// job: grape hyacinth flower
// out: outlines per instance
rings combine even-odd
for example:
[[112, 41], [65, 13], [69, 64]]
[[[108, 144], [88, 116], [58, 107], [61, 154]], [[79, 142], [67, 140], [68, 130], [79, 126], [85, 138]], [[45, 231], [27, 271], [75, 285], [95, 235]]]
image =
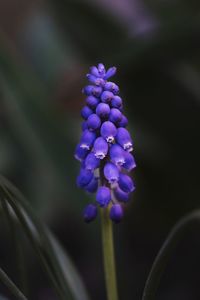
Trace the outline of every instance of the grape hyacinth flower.
[[109, 209], [109, 216], [112, 221], [116, 223], [120, 222], [124, 215], [123, 206], [129, 201], [130, 193], [134, 191], [135, 186], [131, 177], [127, 174], [136, 167], [134, 156], [130, 153], [133, 149], [133, 142], [129, 132], [127, 129], [128, 121], [122, 110], [123, 104], [122, 98], [119, 95], [119, 88], [114, 82], [108, 81], [116, 72], [116, 68], [112, 67], [106, 70], [103, 64], [98, 64], [98, 67], [94, 66], [90, 68], [90, 73], [86, 75], [90, 83], [82, 90], [86, 97], [86, 102], [80, 113], [83, 119], [82, 128], [82, 133], [80, 141], [75, 150], [75, 158], [81, 162], [81, 167], [80, 172], [77, 178], [77, 185], [90, 193], [96, 193], [96, 199], [94, 203], [86, 206], [83, 213], [83, 218], [87, 223], [95, 219], [97, 215], [97, 206], [101, 209]]

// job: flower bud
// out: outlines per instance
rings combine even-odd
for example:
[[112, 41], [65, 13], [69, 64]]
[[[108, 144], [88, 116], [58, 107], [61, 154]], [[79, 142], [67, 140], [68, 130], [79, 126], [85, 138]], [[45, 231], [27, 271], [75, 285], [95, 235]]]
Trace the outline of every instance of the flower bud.
[[110, 219], [116, 223], [119, 223], [123, 217], [124, 213], [122, 208], [120, 204], [115, 204], [111, 207], [110, 212]]
[[134, 191], [135, 187], [132, 180], [128, 175], [121, 173], [119, 175], [119, 179], [118, 183], [121, 190], [127, 193], [129, 193], [133, 191]]
[[113, 67], [109, 68], [103, 78], [107, 80], [109, 78], [115, 75], [116, 71], [116, 67]]
[[127, 129], [123, 128], [119, 127], [121, 128], [118, 128], [116, 138], [117, 143], [123, 147], [125, 149], [123, 150], [128, 150], [129, 152], [133, 150], [133, 145], [132, 140], [129, 133]]
[[116, 124], [117, 123], [121, 121], [122, 117], [122, 113], [116, 108], [112, 108], [110, 111], [109, 120], [114, 123]]
[[85, 159], [84, 164], [85, 162], [85, 169], [88, 170], [92, 171], [99, 167], [100, 164], [100, 160], [95, 156], [93, 152], [90, 152]]
[[92, 96], [89, 96], [86, 98], [86, 102], [89, 107], [93, 109], [96, 108], [97, 104], [98, 106], [99, 100], [99, 99], [91, 95]]
[[125, 192], [118, 187], [114, 190], [114, 194], [117, 200], [124, 202], [128, 202], [129, 200], [129, 193]]
[[110, 184], [117, 182], [119, 178], [119, 170], [116, 165], [115, 165], [112, 163], [109, 162], [105, 164], [104, 169], [104, 175], [106, 179], [107, 179]]
[[94, 154], [97, 158], [102, 159], [104, 159], [106, 156], [108, 152], [108, 144], [105, 140], [104, 138], [100, 137], [99, 137], [95, 140], [93, 148]]
[[96, 113], [99, 117], [103, 118], [107, 118], [109, 116], [110, 112], [110, 108], [108, 104], [104, 103], [99, 103], [96, 108]]
[[83, 168], [81, 168], [80, 171], [79, 176], [78, 174], [77, 180], [76, 182], [78, 187], [82, 188], [89, 184], [90, 181], [92, 180], [93, 176], [92, 172]]
[[134, 158], [132, 154], [126, 151], [125, 151], [124, 155], [125, 159], [125, 163], [123, 164], [123, 168], [124, 168], [129, 171], [130, 171], [136, 167], [135, 159]]
[[115, 126], [112, 122], [108, 121], [107, 121], [102, 124], [100, 132], [102, 137], [106, 139], [107, 142], [112, 143], [114, 140], [117, 133], [117, 130]]
[[121, 97], [117, 96], [116, 94], [112, 99], [111, 102], [111, 106], [114, 108], [120, 108], [122, 105], [122, 101]]
[[97, 129], [101, 126], [101, 119], [95, 114], [91, 114], [88, 118], [87, 123], [88, 129], [92, 130], [96, 130]]
[[115, 144], [110, 147], [110, 153], [109, 151], [111, 161], [116, 165], [118, 166], [122, 166], [125, 162], [125, 152], [122, 147], [117, 144]]
[[103, 64], [101, 63], [98, 64], [98, 69], [99, 75], [103, 77], [105, 74], [105, 68]]
[[97, 214], [97, 207], [95, 205], [91, 204], [90, 204], [86, 206], [83, 212], [83, 217], [86, 223], [88, 223], [92, 221], [96, 218]]
[[90, 73], [95, 76], [98, 77], [100, 76], [99, 72], [96, 66], [92, 66], [90, 69]]
[[111, 192], [109, 188], [104, 186], [100, 186], [102, 187], [99, 187], [96, 195], [96, 200], [99, 204], [102, 207], [107, 206], [111, 200]]
[[88, 151], [91, 148], [96, 138], [96, 134], [95, 133], [90, 131], [86, 129], [82, 134], [80, 141], [80, 147], [83, 148], [87, 149]]
[[112, 99], [114, 95], [113, 94], [112, 92], [108, 91], [104, 91], [101, 95], [101, 101], [105, 103], [109, 103]]
[[98, 180], [94, 175], [92, 179], [85, 187], [84, 185], [84, 188], [85, 190], [90, 193], [95, 193], [97, 191], [98, 185]]
[[86, 157], [88, 153], [88, 149], [86, 148], [84, 148], [80, 147], [80, 144], [78, 144], [75, 150], [75, 152], [74, 156], [77, 160], [82, 161]]
[[120, 123], [119, 121], [117, 125], [120, 127], [126, 127], [128, 124], [128, 120], [123, 114], [122, 116], [122, 120], [121, 118]]
[[116, 95], [119, 91], [119, 88], [115, 83], [111, 82], [106, 82], [105, 87], [104, 85], [104, 89], [107, 91], [110, 91], [114, 94]]
[[81, 115], [83, 119], [87, 120], [87, 119], [93, 112], [93, 110], [87, 106], [84, 106], [81, 111]]

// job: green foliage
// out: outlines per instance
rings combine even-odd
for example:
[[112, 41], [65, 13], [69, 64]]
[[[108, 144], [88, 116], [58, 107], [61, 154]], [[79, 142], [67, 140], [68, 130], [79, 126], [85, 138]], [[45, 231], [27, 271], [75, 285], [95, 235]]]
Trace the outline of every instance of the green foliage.
[[[45, 269], [60, 299], [90, 300], [82, 282], [70, 258], [63, 250], [58, 242], [43, 223], [38, 218], [34, 213], [27, 202], [16, 188], [9, 182], [1, 176], [0, 181], [0, 193], [1, 201], [5, 201], [17, 218], [23, 230], [27, 236], [32, 247], [38, 256], [41, 263]], [[18, 295], [18, 299], [26, 299], [9, 279], [3, 271], [0, 271], [0, 279], [6, 284], [9, 289], [14, 295]]]

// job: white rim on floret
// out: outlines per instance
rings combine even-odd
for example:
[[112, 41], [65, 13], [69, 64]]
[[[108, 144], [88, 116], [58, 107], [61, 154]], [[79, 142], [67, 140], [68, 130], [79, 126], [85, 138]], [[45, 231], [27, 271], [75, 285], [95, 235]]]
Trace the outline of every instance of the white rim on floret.
[[91, 148], [86, 144], [82, 144], [81, 143], [80, 148], [89, 150]]
[[134, 151], [133, 150], [133, 146], [131, 142], [127, 142], [129, 143], [125, 143], [123, 146], [124, 150], [128, 150], [128, 152]]
[[95, 157], [100, 159], [104, 159], [106, 155], [102, 152], [96, 152], [95, 155]]
[[113, 143], [114, 141], [114, 137], [112, 136], [108, 136], [106, 139], [107, 142], [109, 143]]

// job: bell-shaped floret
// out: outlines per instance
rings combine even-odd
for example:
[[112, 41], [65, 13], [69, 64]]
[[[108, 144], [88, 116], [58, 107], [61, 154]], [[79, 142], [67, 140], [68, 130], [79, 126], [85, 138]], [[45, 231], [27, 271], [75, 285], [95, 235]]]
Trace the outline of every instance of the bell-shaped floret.
[[106, 80], [111, 77], [115, 75], [116, 73], [116, 67], [113, 67], [109, 68], [103, 78]]
[[90, 204], [86, 206], [83, 212], [83, 217], [85, 222], [88, 223], [92, 221], [96, 218], [97, 214], [97, 209], [96, 205]]
[[119, 184], [120, 189], [127, 193], [129, 193], [133, 191], [134, 191], [135, 187], [133, 182], [131, 178], [131, 177], [128, 176], [128, 175], [121, 173], [119, 175], [118, 185]]
[[93, 113], [94, 114], [92, 114], [88, 117], [87, 124], [88, 129], [93, 130], [97, 130], [101, 125], [101, 119], [97, 115]]
[[77, 180], [76, 182], [78, 187], [83, 188], [87, 185], [88, 185], [90, 181], [91, 181], [93, 177], [93, 173], [89, 170], [87, 170], [83, 168], [81, 168], [80, 171], [79, 176], [78, 174]]
[[112, 99], [114, 96], [112, 92], [108, 91], [104, 91], [101, 95], [101, 101], [105, 103], [110, 103]]
[[126, 151], [125, 152], [124, 156], [125, 158], [125, 163], [123, 164], [123, 168], [128, 169], [126, 170], [130, 171], [136, 167], [135, 159], [134, 158], [132, 154]]
[[110, 112], [110, 106], [108, 104], [104, 103], [99, 103], [96, 108], [96, 113], [99, 117], [103, 118], [107, 118], [109, 116]]
[[119, 223], [122, 219], [124, 215], [123, 209], [121, 205], [119, 204], [116, 204], [112, 205], [112, 206], [110, 210], [110, 214], [109, 215], [111, 220], [116, 223]]
[[121, 97], [117, 96], [116, 94], [112, 99], [111, 102], [111, 106], [114, 108], [120, 108], [122, 105], [122, 101]]
[[104, 175], [106, 179], [107, 179], [110, 184], [115, 183], [118, 181], [119, 177], [119, 170], [117, 166], [112, 163], [109, 162], [105, 164], [104, 169]]
[[129, 193], [125, 192], [118, 187], [117, 186], [114, 190], [114, 194], [117, 200], [121, 201], [122, 202], [128, 202], [129, 200]]
[[100, 137], [99, 137], [95, 140], [93, 148], [94, 154], [97, 158], [102, 159], [104, 159], [106, 156], [108, 152], [108, 144], [105, 140], [104, 138]]
[[99, 159], [95, 156], [93, 152], [90, 152], [85, 159], [84, 164], [86, 170], [88, 170], [92, 171], [99, 167], [100, 163], [100, 159]]
[[109, 151], [111, 161], [116, 165], [118, 166], [122, 166], [125, 162], [125, 152], [121, 146], [117, 144], [113, 144], [110, 148], [110, 153]]
[[100, 132], [102, 137], [105, 138], [107, 142], [112, 143], [114, 140], [117, 133], [117, 129], [115, 125], [111, 122], [109, 121], [107, 121], [102, 124]]
[[116, 108], [112, 108], [110, 111], [109, 120], [114, 123], [116, 124], [116, 123], [120, 122], [122, 118], [122, 114], [120, 110]]
[[96, 138], [96, 136], [95, 132], [89, 131], [87, 128], [82, 134], [80, 141], [80, 147], [84, 149], [84, 148], [89, 150], [92, 146]]
[[104, 89], [107, 91], [111, 91], [113, 94], [117, 95], [115, 94], [119, 93], [119, 88], [115, 83], [111, 82], [106, 82], [105, 87], [104, 85]]
[[93, 114], [93, 110], [87, 106], [84, 106], [81, 111], [81, 115], [83, 119], [87, 120], [88, 117], [92, 114]]
[[120, 127], [119, 129], [118, 127], [116, 138], [117, 143], [123, 147], [125, 151], [126, 150], [129, 151], [129, 152], [133, 150], [133, 143], [129, 133], [127, 129]]
[[84, 160], [88, 153], [88, 149], [86, 148], [84, 148], [80, 147], [80, 144], [78, 144], [75, 150], [75, 152], [74, 156], [77, 160], [81, 161]]
[[96, 200], [102, 208], [103, 207], [104, 207], [108, 205], [111, 200], [111, 192], [109, 188], [104, 186], [100, 186], [102, 187], [99, 187], [96, 195]]

